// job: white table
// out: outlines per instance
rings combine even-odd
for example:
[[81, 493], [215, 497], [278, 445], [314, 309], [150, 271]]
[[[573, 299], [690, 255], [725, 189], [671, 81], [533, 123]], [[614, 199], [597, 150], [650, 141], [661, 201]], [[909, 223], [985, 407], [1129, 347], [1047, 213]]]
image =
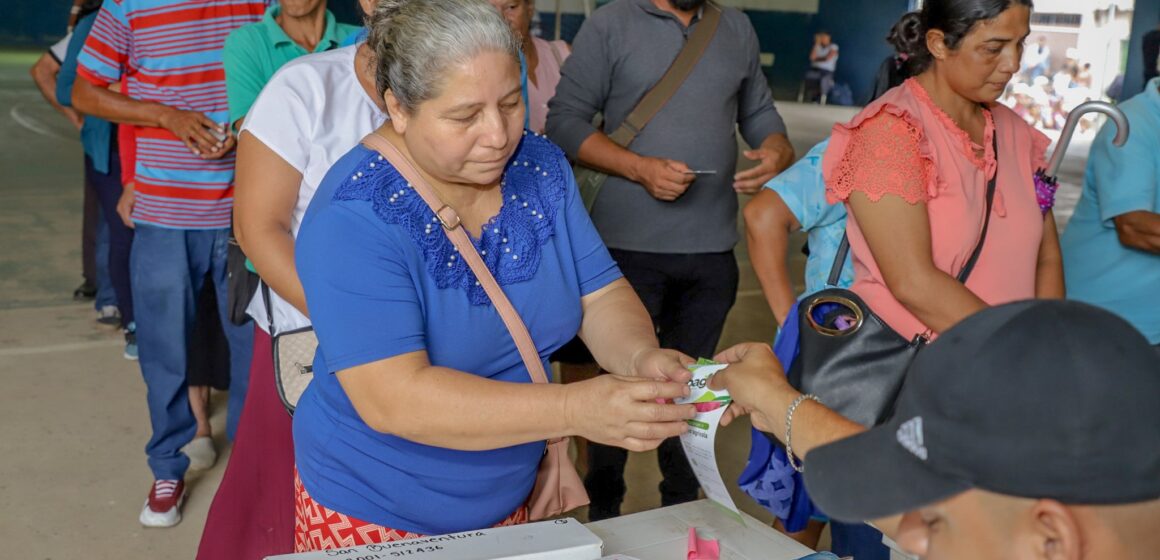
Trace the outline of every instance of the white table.
[[724, 510], [707, 500], [702, 500], [587, 524], [588, 528], [604, 541], [604, 555], [623, 554], [643, 560], [682, 560], [686, 557], [689, 527], [695, 527], [702, 538], [715, 538], [719, 540], [722, 560], [794, 560], [812, 553], [810, 549], [785, 536], [758, 520], [743, 513], [744, 525]]

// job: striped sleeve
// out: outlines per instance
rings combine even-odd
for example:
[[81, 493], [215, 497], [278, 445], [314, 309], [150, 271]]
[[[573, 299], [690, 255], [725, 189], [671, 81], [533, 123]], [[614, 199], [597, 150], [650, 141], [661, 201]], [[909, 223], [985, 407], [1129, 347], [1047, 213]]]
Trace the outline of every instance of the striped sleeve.
[[132, 35], [124, 4], [126, 0], [110, 0], [103, 4], [88, 38], [78, 59], [78, 75], [96, 85], [103, 87], [120, 80], [127, 64], [132, 45]]

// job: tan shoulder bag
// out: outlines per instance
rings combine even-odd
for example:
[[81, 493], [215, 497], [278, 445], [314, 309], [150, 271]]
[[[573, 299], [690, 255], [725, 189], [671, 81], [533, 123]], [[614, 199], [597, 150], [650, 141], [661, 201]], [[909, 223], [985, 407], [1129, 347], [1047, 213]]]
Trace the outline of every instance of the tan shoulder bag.
[[[409, 183], [431, 209], [442, 224], [444, 231], [472, 270], [508, 329], [534, 383], [549, 383], [542, 361], [529, 332], [513, 306], [481, 258], [461, 224], [458, 214], [439, 199], [438, 195], [406, 157], [393, 145], [383, 137], [373, 133], [363, 139], [363, 144], [379, 152]], [[529, 503], [530, 519], [534, 521], [555, 516], [590, 503], [582, 482], [568, 455], [569, 437], [548, 441]]]

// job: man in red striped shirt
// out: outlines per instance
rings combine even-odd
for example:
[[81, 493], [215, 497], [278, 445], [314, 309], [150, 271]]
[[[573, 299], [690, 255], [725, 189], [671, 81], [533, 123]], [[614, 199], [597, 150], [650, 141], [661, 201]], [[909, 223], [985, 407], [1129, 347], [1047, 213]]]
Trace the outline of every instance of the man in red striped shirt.
[[[147, 527], [170, 527], [180, 522], [188, 458], [181, 450], [196, 434], [196, 422], [190, 407], [186, 384], [187, 348], [197, 296], [208, 271], [214, 280], [231, 355], [231, 379], [227, 431], [232, 440], [247, 388], [252, 330], [229, 323], [226, 313], [226, 256], [233, 199], [234, 139], [230, 134], [222, 52], [225, 38], [233, 29], [259, 20], [267, 8], [268, 0], [109, 0], [104, 3], [79, 59], [79, 79], [74, 87], [74, 105], [81, 112], [136, 127], [136, 190], [127, 190], [122, 201], [132, 201], [135, 236], [130, 266], [142, 373], [148, 389], [148, 401], [153, 434], [145, 449], [155, 481], [139, 519]], [[107, 88], [125, 77], [127, 88], [120, 94]]]

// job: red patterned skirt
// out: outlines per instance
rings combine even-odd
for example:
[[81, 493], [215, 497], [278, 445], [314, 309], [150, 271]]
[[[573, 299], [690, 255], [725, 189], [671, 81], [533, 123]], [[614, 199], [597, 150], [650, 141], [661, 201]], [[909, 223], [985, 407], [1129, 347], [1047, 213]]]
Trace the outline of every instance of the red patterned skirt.
[[[295, 552], [305, 552], [349, 547], [419, 538], [426, 535], [388, 528], [358, 519], [332, 510], [314, 501], [306, 491], [295, 468], [294, 479], [295, 505], [295, 529], [294, 534]], [[495, 527], [523, 524], [529, 521], [528, 507], [522, 506]]]

